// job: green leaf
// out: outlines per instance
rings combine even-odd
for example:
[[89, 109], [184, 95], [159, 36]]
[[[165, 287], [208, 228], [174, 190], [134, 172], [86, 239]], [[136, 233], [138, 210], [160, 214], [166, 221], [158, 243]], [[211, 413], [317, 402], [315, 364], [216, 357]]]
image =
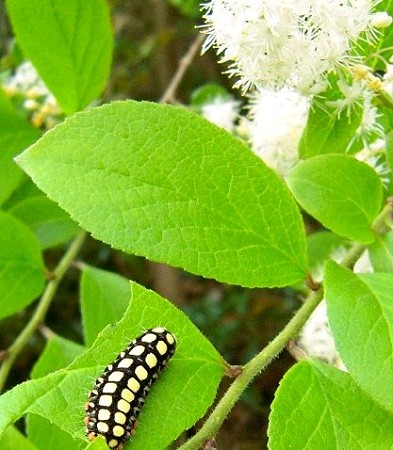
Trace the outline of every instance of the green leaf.
[[169, 0], [170, 4], [171, 4], [179, 9], [184, 15], [189, 17], [194, 18], [200, 17], [201, 13], [201, 9], [199, 0]]
[[126, 310], [130, 300], [130, 289], [128, 280], [116, 274], [84, 265], [81, 280], [81, 308], [83, 327], [85, 342], [88, 347], [92, 345], [100, 331], [107, 325], [118, 321], [123, 315]]
[[201, 109], [205, 105], [213, 102], [217, 100], [230, 100], [232, 97], [224, 87], [218, 84], [214, 83], [208, 83], [199, 87], [193, 91], [191, 99], [191, 105], [197, 108]]
[[71, 450], [77, 450], [85, 447], [85, 441], [81, 439], [75, 439], [70, 436], [70, 434], [62, 430], [48, 420], [38, 415], [29, 413], [27, 419], [27, 434], [30, 440], [40, 449]]
[[376, 272], [393, 272], [393, 231], [390, 232], [382, 236], [377, 236], [375, 242], [369, 246], [369, 253], [371, 262], [373, 267]]
[[[41, 416], [34, 414], [28, 413], [26, 421], [26, 429], [29, 439], [39, 448], [44, 448], [60, 450], [73, 450], [84, 447], [84, 442], [80, 439], [73, 439], [71, 435]], [[75, 360], [76, 357], [83, 353], [84, 347], [74, 342], [55, 335], [48, 340], [43, 353], [35, 364], [31, 373], [32, 378], [39, 378], [57, 370], [62, 369]]]
[[0, 437], [0, 448], [3, 450], [38, 450], [24, 435], [13, 426], [10, 426]]
[[102, 436], [98, 436], [98, 437], [87, 445], [84, 449], [85, 450], [108, 450], [108, 447], [105, 440]]
[[328, 231], [320, 231], [307, 236], [308, 253], [310, 268], [316, 270], [320, 269], [322, 271], [325, 260], [331, 257], [334, 252], [343, 247], [346, 242], [345, 238]]
[[362, 117], [362, 108], [358, 108], [352, 109], [349, 115], [345, 110], [342, 114], [338, 114], [335, 110], [324, 105], [324, 101], [330, 99], [324, 98], [318, 98], [311, 106], [306, 126], [303, 132], [299, 145], [299, 156], [303, 159], [309, 158], [318, 155], [334, 153], [344, 153], [351, 141], [355, 132], [360, 124]]
[[29, 304], [42, 292], [45, 281], [45, 269], [39, 243], [34, 234], [30, 231], [28, 227], [10, 215], [0, 211], [0, 264], [1, 268], [0, 275], [0, 318], [10, 315], [22, 309]]
[[23, 173], [13, 160], [13, 157], [20, 153], [20, 151], [30, 145], [37, 140], [40, 135], [39, 131], [35, 129], [19, 115], [16, 112], [8, 102], [0, 88], [0, 165], [1, 169], [0, 184], [0, 206], [7, 199], [18, 186], [23, 178]]
[[69, 0], [65, 2], [61, 0], [44, 1], [38, 0], [7, 0], [7, 8], [16, 38], [26, 57], [31, 60], [49, 89], [55, 96], [66, 113], [70, 113], [84, 108], [101, 93], [107, 81], [110, 69], [113, 39], [107, 2], [103, 0]]
[[345, 365], [359, 386], [388, 410], [393, 412], [393, 392], [391, 388], [391, 381], [393, 377], [393, 315], [391, 289], [393, 282], [393, 274], [380, 273], [356, 275], [332, 262], [328, 262], [326, 267], [325, 282], [325, 296], [327, 301], [329, 322], [339, 353]]
[[59, 336], [55, 335], [48, 340], [44, 350], [35, 364], [32, 370], [31, 375], [32, 378], [39, 378], [57, 370], [59, 370], [65, 367], [73, 361], [74, 361], [76, 357], [80, 355], [85, 349], [84, 347], [74, 342]]
[[356, 450], [379, 450], [392, 448], [392, 442], [393, 416], [371, 400], [356, 384], [351, 378], [349, 374], [317, 361], [305, 361], [295, 365], [289, 370], [281, 381], [271, 408], [269, 430], [269, 450], [314, 450], [318, 449], [329, 450], [345, 449]]
[[340, 235], [367, 244], [375, 240], [371, 225], [374, 219], [380, 210], [382, 199], [382, 187], [380, 179], [372, 168], [350, 156], [329, 154], [317, 156], [309, 159], [298, 164], [291, 172], [288, 179], [288, 183], [296, 199], [306, 211], [325, 226]]
[[43, 195], [42, 196], [30, 197], [18, 203], [9, 210], [13, 215], [30, 227], [40, 241], [42, 249], [46, 249], [67, 243], [70, 240], [78, 233], [79, 229], [78, 225], [70, 219], [69, 215], [56, 204]]
[[291, 284], [303, 278], [307, 268], [304, 229], [300, 214], [293, 199], [281, 179], [241, 142], [199, 116], [179, 107], [129, 101], [113, 103], [72, 117], [49, 133], [35, 145], [18, 157], [18, 162], [41, 188], [79, 223], [97, 238], [127, 252], [143, 255], [153, 260], [179, 266], [197, 274], [244, 286], [281, 286]]
[[131, 304], [124, 317], [117, 325], [108, 326], [99, 336], [91, 348], [65, 369], [35, 380], [20, 384], [0, 397], [0, 433], [8, 425], [27, 412], [38, 414], [47, 419], [79, 440], [84, 437], [83, 406], [88, 397], [88, 391], [93, 388], [94, 380], [115, 357], [121, 351], [129, 344], [130, 340], [142, 333], [145, 329], [158, 325], [164, 325], [175, 334], [178, 344], [175, 354], [149, 394], [139, 419], [139, 424], [135, 435], [132, 439], [132, 449], [164, 449], [183, 431], [193, 425], [206, 411], [211, 404], [224, 371], [224, 365], [222, 359], [212, 345], [199, 331], [180, 310], [156, 294], [132, 282]]

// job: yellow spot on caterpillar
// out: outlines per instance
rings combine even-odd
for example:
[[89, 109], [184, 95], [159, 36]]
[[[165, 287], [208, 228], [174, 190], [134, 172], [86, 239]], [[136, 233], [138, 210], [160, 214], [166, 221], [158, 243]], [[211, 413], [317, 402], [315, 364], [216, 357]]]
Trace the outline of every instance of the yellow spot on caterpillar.
[[117, 406], [118, 410], [124, 412], [124, 413], [128, 413], [130, 409], [130, 405], [126, 400], [122, 399], [120, 399], [117, 404]]
[[108, 381], [119, 382], [124, 376], [124, 372], [119, 371], [115, 371], [111, 373], [108, 378]]
[[174, 344], [175, 340], [174, 342], [174, 337], [169, 333], [166, 334], [166, 338], [167, 342], [171, 345]]
[[109, 431], [109, 427], [107, 423], [103, 422], [98, 422], [97, 425], [97, 430], [101, 433], [107, 433]]
[[118, 368], [129, 368], [133, 363], [133, 359], [131, 358], [126, 358], [122, 360], [121, 360], [119, 364], [118, 363]]
[[98, 420], [101, 421], [105, 421], [109, 419], [110, 417], [110, 411], [107, 409], [100, 409], [98, 413]]
[[149, 334], [144, 335], [141, 340], [144, 342], [150, 343], [156, 340], [157, 338], [157, 336], [156, 335], [152, 333], [147, 333]]
[[113, 383], [109, 382], [111, 383], [106, 383], [103, 388], [103, 392], [106, 393], [114, 393], [117, 387], [118, 386], [114, 383]]
[[112, 431], [113, 435], [117, 437], [121, 437], [125, 432], [125, 429], [121, 426], [117, 425], [115, 426], [114, 426]]
[[144, 352], [145, 348], [145, 347], [141, 345], [137, 345], [129, 351], [130, 356], [131, 355], [135, 355], [138, 356], [142, 354]]
[[150, 353], [146, 356], [145, 360], [148, 366], [151, 368], [157, 365], [157, 360], [156, 356], [152, 353]]
[[135, 396], [134, 395], [131, 391], [127, 389], [123, 389], [121, 395], [121, 397], [129, 403], [130, 403], [134, 400]]
[[114, 418], [115, 422], [119, 424], [123, 424], [125, 423], [127, 419], [126, 415], [121, 412], [116, 412]]
[[119, 444], [118, 440], [114, 439], [112, 439], [108, 442], [108, 446], [111, 448], [116, 448], [114, 447], [118, 446], [118, 442]]
[[167, 352], [168, 348], [164, 341], [159, 341], [156, 345], [156, 347], [158, 351], [161, 355], [163, 355]]
[[104, 406], [109, 407], [112, 403], [112, 396], [108, 395], [103, 395], [99, 398], [99, 402], [97, 403], [101, 406]]
[[144, 380], [147, 378], [148, 374], [146, 370], [143, 366], [139, 366], [135, 369], [135, 373], [139, 380], [143, 381]]
[[138, 391], [140, 387], [140, 383], [133, 377], [128, 380], [127, 385], [128, 388], [135, 393], [138, 392]]

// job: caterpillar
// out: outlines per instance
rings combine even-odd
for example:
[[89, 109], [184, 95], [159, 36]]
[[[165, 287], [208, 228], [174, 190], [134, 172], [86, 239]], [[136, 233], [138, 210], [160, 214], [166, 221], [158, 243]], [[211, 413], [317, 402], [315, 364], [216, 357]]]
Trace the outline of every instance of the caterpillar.
[[98, 435], [102, 435], [110, 448], [121, 450], [125, 442], [134, 432], [139, 414], [150, 388], [157, 378], [160, 371], [164, 368], [175, 351], [176, 345], [175, 337], [163, 327], [156, 327], [148, 330], [140, 336], [133, 340], [129, 346], [117, 356], [114, 362], [106, 367], [103, 374], [95, 380], [95, 385], [85, 406], [86, 415], [85, 419], [86, 433], [89, 440], [94, 440]]

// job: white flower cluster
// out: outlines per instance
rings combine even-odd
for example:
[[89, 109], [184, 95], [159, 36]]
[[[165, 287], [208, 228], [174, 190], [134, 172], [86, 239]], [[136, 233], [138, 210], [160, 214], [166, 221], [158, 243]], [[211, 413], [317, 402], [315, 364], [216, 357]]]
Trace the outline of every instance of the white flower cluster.
[[385, 12], [372, 13], [372, 9], [380, 1], [376, 0], [212, 0], [204, 5], [205, 31], [208, 35], [204, 45], [204, 49], [214, 46], [221, 57], [221, 62], [230, 62], [229, 74], [237, 77], [236, 86], [246, 91], [252, 88], [269, 88], [278, 89], [288, 86], [304, 94], [314, 94], [324, 91], [327, 85], [326, 76], [330, 71], [353, 63], [357, 58], [353, 56], [360, 34], [372, 40], [376, 35], [376, 28], [390, 26], [391, 18]]
[[267, 165], [268, 165], [283, 177], [287, 176], [290, 170], [298, 161], [298, 147], [299, 141], [306, 123], [309, 106], [309, 100], [292, 89], [287, 88], [283, 88], [277, 91], [270, 89], [264, 89], [257, 92], [252, 96], [249, 108], [248, 120], [242, 125], [247, 128], [247, 132], [253, 151], [261, 157]]
[[236, 121], [239, 115], [240, 102], [235, 100], [230, 97], [226, 98], [217, 96], [214, 100], [209, 103], [204, 104], [201, 109], [201, 113], [206, 119], [220, 127], [225, 129], [230, 132], [233, 132]]
[[320, 359], [342, 370], [346, 369], [336, 349], [335, 342], [328, 323], [327, 309], [327, 305], [324, 299], [313, 312], [301, 331], [301, 334], [298, 341], [299, 346], [308, 356]]
[[3, 87], [8, 97], [13, 98], [23, 98], [23, 108], [30, 113], [30, 119], [34, 126], [38, 128], [44, 127], [48, 129], [54, 126], [58, 121], [57, 116], [61, 114], [62, 112], [55, 98], [48, 89], [38, 74], [31, 62], [26, 61], [18, 67], [14, 75], [9, 78]]

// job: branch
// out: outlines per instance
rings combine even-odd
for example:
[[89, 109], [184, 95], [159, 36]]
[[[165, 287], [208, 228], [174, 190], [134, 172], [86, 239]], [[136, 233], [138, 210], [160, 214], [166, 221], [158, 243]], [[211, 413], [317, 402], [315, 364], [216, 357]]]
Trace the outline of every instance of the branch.
[[0, 369], [0, 392], [3, 390], [9, 373], [15, 360], [24, 347], [31, 336], [44, 320], [47, 312], [53, 299], [59, 285], [64, 275], [82, 246], [86, 233], [83, 231], [78, 234], [57, 266], [53, 273], [54, 279], [49, 281], [33, 315], [30, 320], [13, 343], [6, 352], [6, 357]]
[[203, 445], [204, 441], [216, 435], [221, 425], [251, 380], [257, 375], [280, 353], [287, 344], [289, 340], [295, 337], [299, 332], [313, 311], [323, 298], [323, 291], [321, 287], [317, 292], [312, 292], [296, 314], [277, 337], [255, 357], [244, 366], [241, 375], [238, 376], [221, 399], [212, 413], [197, 434], [179, 448], [179, 450], [197, 450]]
[[[196, 450], [203, 446], [204, 442], [216, 435], [223, 422], [247, 386], [253, 379], [257, 375], [280, 353], [290, 340], [296, 337], [314, 310], [323, 298], [323, 286], [311, 293], [291, 320], [274, 340], [257, 355], [243, 367], [243, 371], [236, 379], [228, 389], [202, 427], [199, 432], [179, 448], [179, 450]], [[389, 200], [384, 208], [374, 221], [372, 227], [375, 234], [380, 235], [386, 233], [390, 228], [391, 216], [393, 208], [393, 202]], [[360, 244], [355, 244], [349, 252], [341, 265], [345, 267], [352, 267], [356, 261], [367, 247]]]
[[181, 59], [179, 63], [179, 67], [173, 77], [166, 90], [159, 101], [161, 103], [175, 103], [175, 93], [185, 74], [188, 68], [191, 64], [205, 37], [201, 34], [198, 35], [190, 47], [187, 52]]

